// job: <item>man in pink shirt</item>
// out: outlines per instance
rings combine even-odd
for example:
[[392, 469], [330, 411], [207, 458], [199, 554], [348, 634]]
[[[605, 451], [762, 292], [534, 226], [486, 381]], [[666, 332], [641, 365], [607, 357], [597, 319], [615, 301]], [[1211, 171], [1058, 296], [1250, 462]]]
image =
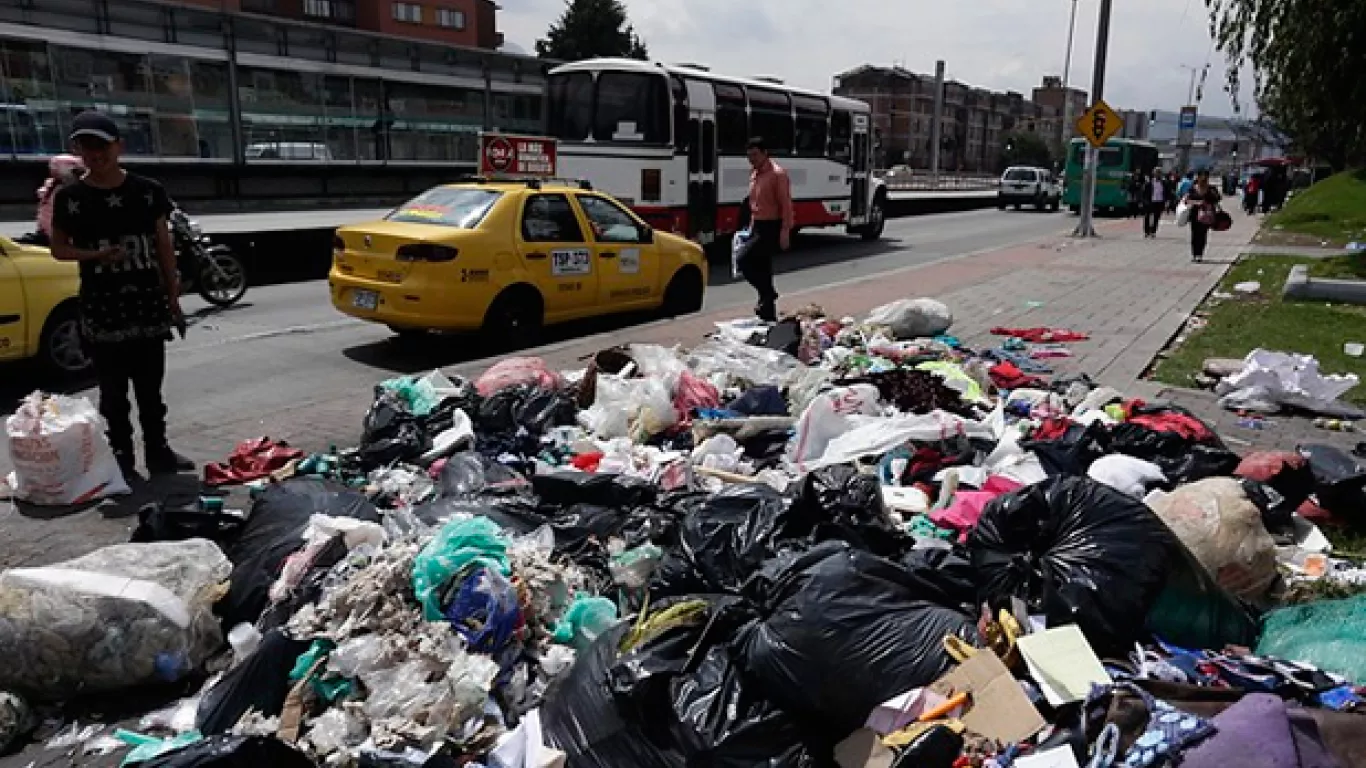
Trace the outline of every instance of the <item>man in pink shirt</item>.
[[747, 155], [752, 168], [749, 187], [748, 210], [754, 242], [740, 265], [742, 273], [758, 294], [758, 302], [755, 311], [758, 318], [769, 321], [777, 321], [777, 295], [773, 280], [773, 258], [780, 250], [785, 251], [790, 248], [790, 236], [794, 223], [793, 205], [789, 178], [785, 170], [772, 161], [761, 138], [755, 137], [748, 142]]

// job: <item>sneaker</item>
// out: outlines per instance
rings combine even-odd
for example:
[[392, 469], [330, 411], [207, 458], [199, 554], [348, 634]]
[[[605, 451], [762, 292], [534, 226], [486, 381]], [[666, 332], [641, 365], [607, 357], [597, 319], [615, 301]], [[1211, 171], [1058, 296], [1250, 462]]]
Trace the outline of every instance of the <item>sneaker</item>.
[[176, 452], [167, 445], [163, 445], [158, 448], [148, 448], [146, 452], [146, 462], [148, 471], [154, 475], [163, 475], [194, 471], [196, 467], [195, 463], [186, 457]]

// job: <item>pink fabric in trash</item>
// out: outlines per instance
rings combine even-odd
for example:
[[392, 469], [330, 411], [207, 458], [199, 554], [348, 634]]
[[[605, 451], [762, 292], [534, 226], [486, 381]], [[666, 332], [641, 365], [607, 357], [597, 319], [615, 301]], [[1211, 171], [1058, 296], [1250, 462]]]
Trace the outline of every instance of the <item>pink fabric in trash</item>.
[[513, 357], [501, 361], [492, 366], [476, 380], [475, 386], [480, 395], [487, 397], [509, 387], [530, 384], [545, 390], [556, 390], [563, 387], [563, 381], [558, 373], [550, 369], [540, 357]]
[[977, 524], [987, 504], [998, 497], [1022, 487], [1019, 483], [1004, 477], [992, 476], [985, 483], [982, 490], [958, 490], [954, 495], [952, 502], [944, 509], [930, 511], [929, 518], [939, 527], [955, 529], [961, 533], [960, 540], [966, 540], [967, 535]]
[[689, 371], [683, 371], [680, 376], [677, 385], [673, 403], [676, 410], [686, 420], [694, 409], [718, 408], [720, 404], [720, 394], [714, 385]]

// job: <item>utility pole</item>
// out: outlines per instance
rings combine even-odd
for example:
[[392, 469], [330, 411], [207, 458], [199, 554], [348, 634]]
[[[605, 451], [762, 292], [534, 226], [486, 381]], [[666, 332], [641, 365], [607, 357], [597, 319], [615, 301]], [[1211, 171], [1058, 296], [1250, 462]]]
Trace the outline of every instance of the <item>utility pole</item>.
[[[1088, 143], [1086, 154], [1086, 165], [1080, 207], [1080, 220], [1074, 233], [1075, 237], [1096, 237], [1093, 221], [1094, 200], [1098, 168], [1098, 150]], [[1112, 0], [1101, 0], [1092, 87], [1093, 104], [1103, 100], [1105, 74], [1108, 50], [1108, 43], [1112, 6]]]
[[1062, 85], [1063, 91], [1063, 102], [1062, 123], [1059, 137], [1061, 150], [1063, 154], [1064, 163], [1070, 148], [1069, 140], [1071, 119], [1070, 76], [1078, 0], [1072, 0], [1072, 4]]
[[944, 91], [945, 63], [942, 59], [936, 62], [935, 87], [933, 113], [933, 123], [931, 127], [930, 142], [930, 170], [933, 183], [937, 186], [940, 169], [940, 162], [942, 135], [942, 121], [944, 105]]

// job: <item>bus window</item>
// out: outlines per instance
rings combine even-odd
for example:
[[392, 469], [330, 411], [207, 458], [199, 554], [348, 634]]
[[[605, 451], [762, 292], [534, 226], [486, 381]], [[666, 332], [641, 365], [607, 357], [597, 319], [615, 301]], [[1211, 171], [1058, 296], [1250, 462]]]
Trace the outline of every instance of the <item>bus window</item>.
[[786, 93], [757, 88], [747, 88], [750, 113], [749, 123], [751, 136], [762, 137], [770, 154], [788, 154], [793, 151], [794, 135], [794, 127], [791, 104]]
[[690, 132], [690, 113], [686, 86], [680, 78], [672, 77], [671, 83], [673, 106], [673, 135], [675, 154], [686, 155], [695, 137], [693, 132]]
[[852, 131], [852, 118], [849, 112], [836, 109], [831, 116], [829, 146], [829, 158], [844, 163], [849, 163], [852, 157], [851, 143]]
[[744, 155], [749, 137], [744, 92], [740, 87], [721, 83], [715, 83], [717, 136], [719, 155]]
[[825, 157], [828, 128], [828, 108], [824, 99], [805, 96], [793, 95], [793, 103], [796, 113], [795, 127], [796, 131], [796, 139], [795, 154], [802, 157]]
[[593, 82], [591, 74], [585, 71], [551, 76], [548, 83], [548, 134], [553, 138], [575, 141], [587, 140], [591, 132], [593, 117]]
[[[1099, 159], [1098, 168], [1117, 168], [1125, 165], [1125, 149], [1118, 146], [1105, 146], [1099, 152]], [[1073, 162], [1080, 168], [1085, 168], [1086, 143], [1077, 143], [1073, 149]]]
[[669, 145], [671, 119], [670, 99], [665, 78], [659, 75], [605, 71], [598, 75], [596, 89], [597, 96], [593, 135], [598, 142], [626, 141], [660, 145]]

